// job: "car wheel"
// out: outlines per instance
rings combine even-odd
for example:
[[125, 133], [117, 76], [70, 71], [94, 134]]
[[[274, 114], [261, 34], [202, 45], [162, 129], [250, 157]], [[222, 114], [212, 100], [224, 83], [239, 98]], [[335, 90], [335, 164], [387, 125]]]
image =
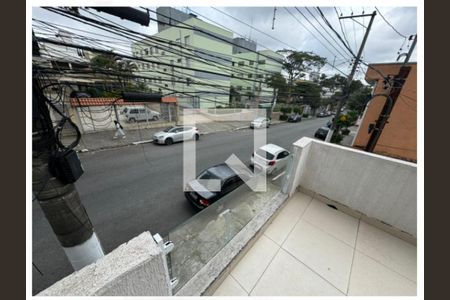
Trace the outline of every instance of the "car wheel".
[[165, 140], [165, 144], [168, 145], [172, 145], [173, 143], [173, 139], [172, 138], [168, 138]]
[[197, 142], [199, 139], [199, 135], [197, 134], [195, 134], [195, 137], [194, 137]]
[[134, 118], [130, 118], [129, 117], [128, 122], [133, 123], [137, 122], [136, 121], [136, 119]]
[[159, 118], [156, 114], [154, 117], [153, 115], [153, 120], [155, 121], [159, 120]]

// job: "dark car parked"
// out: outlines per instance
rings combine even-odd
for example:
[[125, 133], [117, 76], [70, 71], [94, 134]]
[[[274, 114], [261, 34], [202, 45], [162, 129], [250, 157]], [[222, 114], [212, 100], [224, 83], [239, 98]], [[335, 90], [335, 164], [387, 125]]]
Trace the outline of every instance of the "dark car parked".
[[301, 122], [301, 116], [298, 114], [293, 114], [289, 116], [287, 121], [290, 122]]
[[[186, 198], [198, 209], [203, 209], [207, 207], [243, 184], [244, 182], [227, 164], [223, 163], [209, 168], [200, 173], [195, 180], [188, 183], [185, 193]], [[208, 191], [198, 180], [200, 179], [215, 179], [220, 180], [221, 188], [219, 192]]]
[[315, 132], [314, 137], [319, 138], [317, 139], [325, 140], [328, 133], [329, 129], [328, 127], [322, 127], [320, 128]]
[[319, 112], [321, 113], [317, 114], [317, 117], [321, 118], [322, 117], [327, 117], [327, 116], [326, 112]]

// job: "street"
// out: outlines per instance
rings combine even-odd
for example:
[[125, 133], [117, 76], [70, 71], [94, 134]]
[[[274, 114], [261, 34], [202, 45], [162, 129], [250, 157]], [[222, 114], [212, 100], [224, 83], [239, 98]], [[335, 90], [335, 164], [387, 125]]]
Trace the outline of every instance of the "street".
[[[196, 213], [182, 192], [182, 157], [183, 143], [178, 143], [170, 146], [147, 144], [94, 152], [79, 153], [85, 172], [76, 184], [81, 200], [85, 206], [106, 254], [144, 231], [149, 231], [153, 234], [158, 233], [165, 236], [175, 227], [181, 224]], [[43, 275], [33, 268], [33, 294], [37, 293], [73, 271], [63, 251], [42, 212], [36, 200], [33, 204], [33, 262]], [[197, 143], [197, 173], [210, 166], [223, 162], [233, 153], [245, 162], [249, 161], [253, 145], [253, 132], [250, 128], [231, 132], [221, 132], [203, 135]], [[292, 143], [304, 136], [312, 137], [317, 128], [324, 126], [330, 118], [322, 118], [293, 123], [285, 123], [270, 127], [267, 131], [267, 142], [276, 144], [290, 150]]]

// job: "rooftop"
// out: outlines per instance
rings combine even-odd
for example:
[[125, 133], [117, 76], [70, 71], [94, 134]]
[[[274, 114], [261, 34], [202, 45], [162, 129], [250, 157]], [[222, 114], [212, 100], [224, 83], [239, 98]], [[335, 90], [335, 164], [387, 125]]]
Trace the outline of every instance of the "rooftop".
[[380, 295], [416, 295], [416, 246], [373, 226], [359, 218], [351, 216], [329, 206], [320, 200], [297, 191], [287, 202], [272, 222], [263, 232], [245, 255], [229, 273], [214, 293], [214, 296], [276, 296], [361, 295], [365, 296]]

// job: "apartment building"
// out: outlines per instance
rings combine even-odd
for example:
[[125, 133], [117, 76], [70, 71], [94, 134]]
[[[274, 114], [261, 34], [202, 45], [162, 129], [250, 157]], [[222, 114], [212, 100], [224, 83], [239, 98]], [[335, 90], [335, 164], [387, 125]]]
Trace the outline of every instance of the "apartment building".
[[241, 38], [233, 38], [232, 32], [198, 19], [194, 14], [188, 14], [169, 7], [158, 7], [157, 11], [158, 15], [158, 33], [132, 45], [133, 56], [147, 59], [153, 62], [137, 62], [138, 69], [137, 73], [143, 76], [141, 80], [151, 91], [177, 95], [179, 106], [197, 108], [225, 107], [237, 99], [230, 98], [230, 88], [233, 88], [234, 93], [242, 104], [255, 100], [263, 102], [271, 102], [274, 93], [265, 83], [265, 79], [269, 74], [281, 72], [281, 64], [282, 56], [270, 50], [256, 51], [257, 43]]
[[[201, 108], [207, 108], [219, 106], [227, 106], [229, 102], [229, 96], [232, 56], [232, 32], [223, 29], [198, 19], [195, 15], [186, 14], [172, 8], [161, 7], [157, 9], [159, 21], [164, 25], [159, 27], [160, 31], [156, 34], [132, 45], [132, 49], [134, 57], [142, 57], [155, 62], [138, 62], [138, 73], [146, 77], [143, 81], [153, 91], [159, 91], [165, 94], [173, 94], [177, 96], [179, 105], [186, 107]], [[173, 16], [169, 21], [166, 16]], [[164, 23], [168, 23], [176, 26], [169, 26]], [[192, 30], [193, 27], [201, 30]]]

